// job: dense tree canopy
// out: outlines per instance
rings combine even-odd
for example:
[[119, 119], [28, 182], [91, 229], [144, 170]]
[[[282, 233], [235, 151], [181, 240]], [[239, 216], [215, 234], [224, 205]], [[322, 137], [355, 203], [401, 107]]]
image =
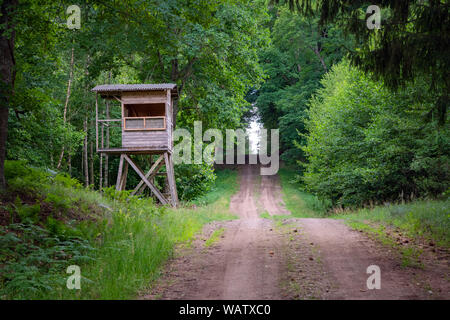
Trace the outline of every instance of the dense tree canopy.
[[[345, 33], [354, 36], [356, 41], [353, 48], [349, 48], [352, 63], [367, 72], [371, 72], [374, 77], [383, 80], [388, 87], [396, 89], [400, 85], [406, 85], [408, 81], [424, 77], [428, 79], [429, 89], [434, 91], [439, 97], [434, 109], [429, 111], [438, 115], [441, 124], [445, 121], [450, 95], [450, 5], [447, 1], [432, 0], [428, 1], [416, 0], [398, 1], [382, 0], [373, 3], [361, 0], [357, 1], [349, 0], [322, 0], [318, 1], [306, 0], [279, 0], [274, 2], [288, 3], [290, 8], [305, 16], [311, 16], [320, 15], [320, 26], [333, 23], [340, 27]], [[368, 29], [366, 21], [372, 12], [367, 13], [368, 5], [377, 5], [381, 10], [381, 29]]]
[[[100, 156], [95, 153], [94, 96], [89, 90], [98, 83], [150, 83], [173, 82], [178, 85], [180, 100], [176, 107], [176, 126], [191, 129], [194, 121], [201, 120], [204, 128], [230, 129], [244, 126], [252, 103], [256, 106], [264, 127], [280, 129], [282, 159], [291, 164], [299, 162], [306, 166], [305, 181], [309, 190], [338, 204], [355, 205], [368, 201], [396, 198], [398, 194], [435, 195], [445, 189], [447, 161], [448, 128], [445, 123], [449, 89], [448, 58], [448, 4], [444, 1], [425, 1], [381, 2], [381, 29], [370, 30], [366, 24], [368, 3], [361, 1], [275, 1], [225, 0], [205, 1], [169, 0], [85, 1], [80, 4], [81, 29], [68, 29], [67, 24], [69, 1], [3, 0], [1, 4], [1, 64], [2, 72], [0, 128], [0, 170], [3, 154], [9, 159], [28, 161], [32, 165], [67, 172], [94, 188], [110, 185], [119, 163], [116, 157], [109, 159], [109, 166], [100, 168]], [[209, 188], [214, 178], [210, 166], [204, 164], [188, 167], [178, 166], [180, 190], [188, 198], [196, 197]], [[111, 144], [120, 142], [120, 131], [111, 132]], [[334, 68], [346, 55], [354, 70], [345, 63]], [[119, 115], [119, 109], [111, 107], [112, 116]], [[377, 155], [371, 158], [368, 152], [376, 149]]]
[[343, 54], [343, 46], [345, 42], [339, 29], [333, 27], [329, 27], [319, 32], [317, 19], [311, 18], [304, 18], [290, 12], [282, 7], [279, 11], [275, 8], [272, 29], [272, 46], [261, 51], [260, 56], [261, 63], [266, 73], [267, 78], [258, 93], [258, 97], [256, 101], [262, 121], [267, 128], [280, 128], [282, 158], [290, 163], [302, 157], [301, 151], [293, 143], [299, 139], [298, 132], [305, 133], [304, 120], [308, 101], [313, 93], [320, 85], [319, 81], [332, 65], [340, 60]]
[[[65, 170], [89, 184], [98, 185], [98, 156], [92, 152], [95, 137], [94, 126], [94, 95], [89, 91], [94, 85], [105, 83], [151, 83], [172, 82], [178, 85], [180, 100], [176, 106], [177, 126], [190, 128], [195, 120], [202, 120], [204, 128], [234, 128], [242, 126], [242, 116], [250, 106], [244, 98], [249, 88], [256, 86], [262, 81], [262, 71], [258, 63], [258, 51], [269, 44], [269, 30], [263, 26], [268, 18], [264, 1], [258, 1], [118, 1], [112, 2], [88, 1], [81, 4], [81, 28], [71, 30], [66, 27], [68, 2], [43, 2], [28, 0], [20, 2], [18, 9], [10, 14], [16, 33], [14, 68], [16, 72], [13, 97], [10, 103], [9, 130], [7, 149], [7, 158], [28, 160], [31, 164]], [[114, 173], [117, 159], [113, 159], [109, 170]], [[119, 135], [112, 135], [111, 140], [120, 139]]]
[[409, 199], [419, 196], [435, 196], [447, 190], [450, 181], [449, 172], [450, 137], [447, 123], [446, 128], [438, 128], [437, 120], [426, 122], [423, 116], [433, 108], [437, 98], [425, 90], [427, 84], [423, 81], [417, 82], [396, 93], [392, 93], [381, 81], [375, 81], [356, 68], [351, 68], [346, 61], [334, 67], [322, 80], [323, 86], [311, 100], [306, 125], [308, 130], [307, 143], [303, 149], [307, 156], [306, 171], [304, 177], [308, 189], [326, 199], [332, 200], [334, 205], [355, 206], [372, 201], [377, 202]]

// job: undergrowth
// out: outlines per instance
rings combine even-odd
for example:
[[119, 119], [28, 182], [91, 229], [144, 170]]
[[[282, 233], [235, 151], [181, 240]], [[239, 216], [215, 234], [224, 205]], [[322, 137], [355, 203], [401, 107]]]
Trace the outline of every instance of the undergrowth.
[[[23, 161], [7, 161], [5, 165], [8, 189], [2, 196], [0, 211], [0, 299], [123, 299], [132, 298], [151, 284], [158, 276], [161, 265], [171, 256], [175, 244], [190, 241], [205, 223], [215, 220], [225, 220], [235, 218], [228, 210], [229, 196], [237, 190], [236, 171], [219, 172], [214, 190], [196, 203], [194, 208], [189, 204], [177, 210], [156, 205], [151, 198], [130, 197], [130, 191], [116, 192], [113, 187], [105, 189], [103, 193], [84, 189], [78, 181], [66, 175], [29, 167]], [[69, 275], [66, 271], [69, 265], [79, 265], [81, 273], [81, 290], [69, 290], [66, 285]]]
[[278, 173], [279, 174], [282, 191], [283, 200], [287, 209], [291, 212], [292, 216], [297, 217], [322, 217], [326, 215], [330, 205], [327, 201], [321, 200], [309, 193], [303, 191], [302, 186], [298, 181], [298, 178], [294, 170], [285, 167], [280, 169]]

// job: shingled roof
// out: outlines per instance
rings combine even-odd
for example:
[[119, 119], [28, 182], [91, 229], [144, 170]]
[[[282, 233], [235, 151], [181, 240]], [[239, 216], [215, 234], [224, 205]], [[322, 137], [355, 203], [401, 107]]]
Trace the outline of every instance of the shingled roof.
[[122, 92], [139, 91], [148, 91], [167, 90], [171, 90], [173, 95], [177, 95], [177, 88], [176, 84], [168, 83], [163, 83], [159, 84], [112, 84], [98, 85], [91, 90], [105, 96], [115, 94]]

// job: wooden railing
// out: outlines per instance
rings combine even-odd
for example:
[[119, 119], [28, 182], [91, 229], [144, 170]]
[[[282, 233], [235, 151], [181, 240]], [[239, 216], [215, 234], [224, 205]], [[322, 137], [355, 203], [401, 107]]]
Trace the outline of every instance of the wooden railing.
[[134, 131], [141, 130], [139, 131], [146, 130], [144, 131], [151, 130], [166, 130], [166, 116], [153, 116], [151, 117], [124, 117], [123, 126], [124, 131]]

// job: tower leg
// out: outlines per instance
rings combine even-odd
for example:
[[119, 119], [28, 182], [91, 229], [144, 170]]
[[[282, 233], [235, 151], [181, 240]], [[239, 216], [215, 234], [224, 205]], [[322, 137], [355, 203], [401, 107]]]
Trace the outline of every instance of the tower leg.
[[124, 154], [124, 158], [135, 171], [139, 176], [142, 180], [150, 189], [155, 195], [162, 204], [168, 204], [167, 200], [156, 187], [156, 186], [149, 182], [147, 178], [140, 167], [131, 159], [128, 155]]
[[174, 171], [173, 166], [172, 157], [170, 153], [166, 152], [164, 155], [166, 168], [167, 178], [169, 186], [169, 190], [171, 197], [171, 202], [172, 206], [176, 207], [178, 204], [178, 197], [176, 188], [176, 184], [174, 176]]
[[128, 170], [129, 165], [128, 162], [124, 162], [123, 174], [122, 176], [120, 190], [122, 190], [122, 191], [126, 189], [126, 185]]
[[123, 168], [124, 160], [124, 156], [123, 153], [120, 157], [120, 160], [119, 165], [117, 178], [116, 183], [116, 191], [120, 191], [121, 189], [122, 172]]
[[[135, 161], [126, 154], [121, 154], [116, 185], [116, 190], [119, 191], [124, 190], [126, 186], [128, 167], [131, 166], [141, 179], [141, 180], [130, 195], [140, 194], [146, 186], [147, 186], [163, 205], [169, 204], [175, 208], [178, 204], [178, 197], [176, 187], [172, 157], [171, 153], [165, 152], [159, 156], [157, 160], [153, 163], [149, 171], [145, 174]], [[168, 189], [170, 196], [170, 200], [162, 194], [154, 184], [154, 178], [157, 174], [166, 176]], [[166, 172], [162, 173], [158, 173], [158, 172], [164, 164], [166, 167]]]

